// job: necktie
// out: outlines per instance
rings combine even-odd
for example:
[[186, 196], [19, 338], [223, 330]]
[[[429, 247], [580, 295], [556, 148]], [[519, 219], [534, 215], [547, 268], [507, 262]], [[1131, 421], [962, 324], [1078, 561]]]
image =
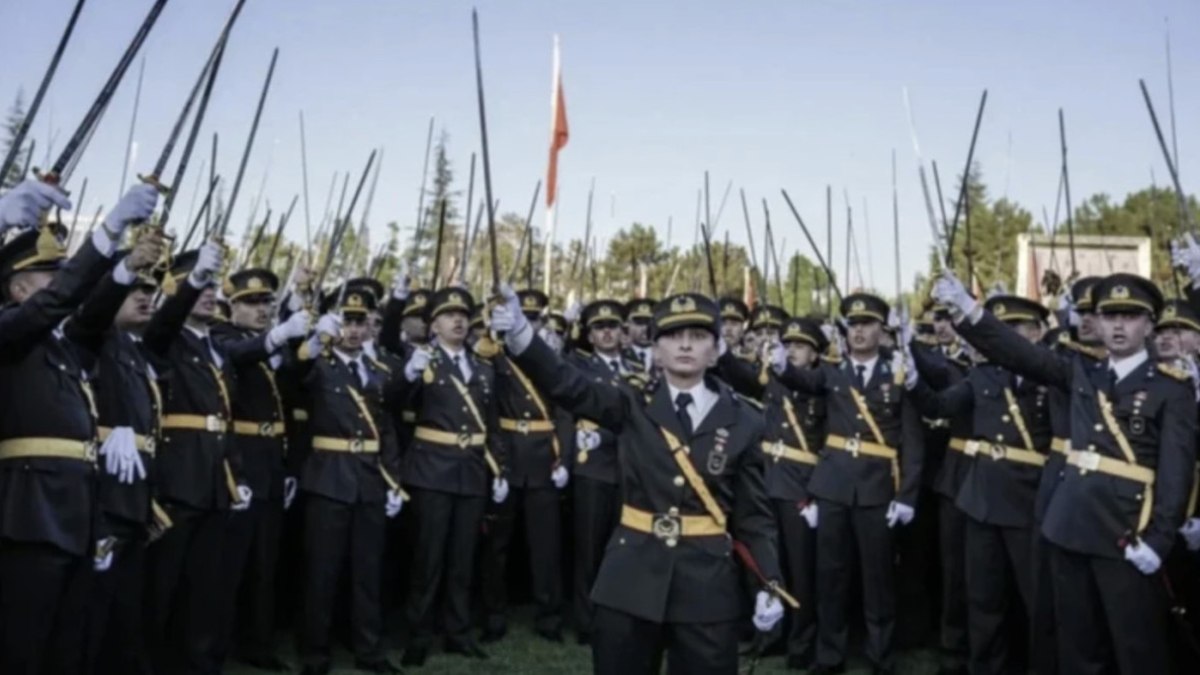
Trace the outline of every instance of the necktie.
[[677, 416], [687, 438], [690, 439], [693, 433], [693, 427], [692, 420], [686, 408], [693, 403], [694, 399], [690, 393], [682, 392], [676, 396], [675, 401]]
[[455, 367], [458, 371], [464, 382], [469, 379], [463, 369], [462, 364], [461, 355], [454, 355], [452, 358]]
[[209, 360], [218, 367], [222, 367], [222, 360], [220, 358], [210, 335], [206, 334], [202, 339], [206, 349]]
[[363, 383], [360, 368], [360, 363], [356, 360], [350, 360], [347, 364], [354, 378], [355, 384], [361, 387]]
[[856, 372], [856, 376], [858, 383], [860, 389], [866, 389], [866, 378], [865, 376], [866, 366], [861, 364], [855, 365]]
[[1114, 393], [1119, 379], [1115, 368], [1110, 367], [1108, 370], [1108, 386], [1110, 394]]
[[614, 359], [609, 361], [610, 367], [615, 374], [620, 374], [620, 369], [619, 364], [617, 360]]

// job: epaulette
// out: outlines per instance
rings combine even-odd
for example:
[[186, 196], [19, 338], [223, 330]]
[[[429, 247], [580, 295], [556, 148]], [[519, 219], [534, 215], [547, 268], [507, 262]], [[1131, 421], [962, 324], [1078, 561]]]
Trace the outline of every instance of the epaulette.
[[476, 341], [472, 351], [479, 357], [483, 359], [488, 360], [497, 355], [501, 350], [498, 344], [489, 337], [485, 336]]
[[820, 357], [821, 361], [834, 365], [840, 365], [844, 359], [839, 355], [823, 355]]
[[753, 363], [757, 360], [757, 355], [753, 352], [734, 352], [735, 356], [745, 361]]
[[1099, 361], [1107, 358], [1107, 350], [1100, 347], [1092, 347], [1070, 339], [1070, 336], [1065, 332], [1060, 335], [1058, 343], [1066, 348], [1070, 349]]
[[367, 356], [368, 361], [381, 370], [385, 372], [390, 374], [392, 372], [390, 367], [381, 362], [380, 360]]
[[1157, 366], [1158, 371], [1166, 375], [1182, 382], [1187, 382], [1190, 378], [1189, 373], [1185, 370], [1176, 366], [1171, 365], [1164, 363], [1158, 363]]
[[933, 335], [918, 335], [913, 338], [917, 343], [932, 347], [936, 347], [938, 344], [937, 336]]
[[738, 393], [734, 393], [733, 395], [735, 399], [739, 400], [748, 404], [752, 407], [762, 412], [765, 408], [764, 404], [759, 401]]

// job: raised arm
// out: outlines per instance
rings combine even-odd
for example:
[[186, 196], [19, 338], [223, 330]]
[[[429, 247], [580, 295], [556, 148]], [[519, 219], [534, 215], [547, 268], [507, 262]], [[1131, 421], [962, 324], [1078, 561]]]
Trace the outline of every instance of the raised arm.
[[734, 355], [731, 350], [726, 349], [717, 362], [718, 375], [727, 382], [738, 393], [753, 399], [760, 399], [765, 389], [765, 384], [759, 382], [761, 370], [752, 363]]
[[1072, 375], [1072, 360], [1042, 345], [1031, 342], [988, 312], [977, 309], [977, 317], [967, 316], [956, 328], [959, 334], [989, 360], [1014, 373], [1044, 385], [1069, 391]]

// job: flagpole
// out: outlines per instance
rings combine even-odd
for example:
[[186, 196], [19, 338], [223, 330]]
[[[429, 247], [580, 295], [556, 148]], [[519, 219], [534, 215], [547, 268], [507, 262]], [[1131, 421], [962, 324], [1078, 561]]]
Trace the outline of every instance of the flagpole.
[[548, 166], [546, 183], [547, 193], [543, 263], [544, 267], [543, 282], [543, 291], [548, 297], [551, 293], [553, 260], [552, 254], [557, 222], [557, 211], [556, 207], [558, 194], [557, 183], [558, 156], [561, 149], [566, 144], [568, 133], [562, 92], [560, 47], [559, 36], [555, 34], [553, 40], [551, 103], [551, 128]]

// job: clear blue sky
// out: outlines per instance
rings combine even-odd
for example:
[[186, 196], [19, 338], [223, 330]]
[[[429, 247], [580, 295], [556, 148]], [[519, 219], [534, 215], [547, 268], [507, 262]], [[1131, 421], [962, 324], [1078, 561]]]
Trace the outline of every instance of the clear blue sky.
[[[480, 9], [494, 185], [505, 211], [525, 211], [534, 182], [544, 174], [548, 136], [552, 34], [561, 35], [571, 139], [561, 158], [559, 240], [582, 235], [588, 183], [597, 179], [596, 222], [602, 237], [635, 220], [654, 225], [665, 238], [667, 218], [674, 216], [674, 244], [691, 244], [697, 191], [709, 169], [714, 212], [727, 180], [736, 186], [722, 221], [737, 242], [746, 240], [735, 190], [744, 186], [753, 204], [768, 197], [779, 238], [808, 253], [778, 193], [785, 186], [809, 223], [823, 228], [825, 185], [835, 186], [835, 260], [842, 261], [843, 189], [849, 192], [857, 226], [868, 200], [876, 287], [892, 291], [890, 152], [898, 152], [904, 277], [925, 264], [929, 236], [900, 89], [909, 87], [924, 156], [938, 160], [945, 184], [962, 169], [979, 95], [985, 86], [991, 92], [977, 153], [993, 195], [1007, 194], [1040, 215], [1042, 205], [1053, 208], [1059, 161], [1056, 110], [1066, 109], [1074, 201], [1101, 190], [1120, 197], [1167, 175], [1136, 82], [1146, 77], [1161, 117], [1167, 117], [1164, 18], [1170, 16], [1183, 183], [1194, 190], [1200, 173], [1196, 121], [1200, 103], [1200, 4], [1191, 0], [823, 1], [730, 2], [609, 0], [594, 2], [481, 0]], [[313, 218], [317, 220], [333, 171], [359, 170], [372, 147], [385, 146], [382, 176], [371, 219], [377, 230], [393, 218], [408, 226], [415, 210], [428, 117], [449, 133], [451, 154], [464, 191], [469, 154], [478, 147], [469, 4], [455, 0], [250, 0], [231, 40], [206, 126], [221, 132], [220, 172], [233, 177], [272, 47], [282, 49], [276, 76], [233, 224], [239, 233], [270, 156], [274, 155], [266, 197], [280, 210], [301, 187], [298, 110], [306, 111]], [[146, 172], [234, 0], [172, 0], [143, 50], [147, 63], [137, 135], [141, 170]], [[150, 0], [90, 0], [35, 128], [40, 157], [54, 127], [61, 147], [151, 4]], [[0, 2], [0, 43], [5, 46], [0, 102], [6, 108], [20, 86], [32, 95], [74, 0]], [[75, 176], [73, 188], [90, 176], [86, 210], [115, 202], [136, 77], [135, 64]], [[302, 210], [288, 227], [292, 237], [303, 237]], [[193, 181], [187, 179], [177, 208], [187, 208]]]

